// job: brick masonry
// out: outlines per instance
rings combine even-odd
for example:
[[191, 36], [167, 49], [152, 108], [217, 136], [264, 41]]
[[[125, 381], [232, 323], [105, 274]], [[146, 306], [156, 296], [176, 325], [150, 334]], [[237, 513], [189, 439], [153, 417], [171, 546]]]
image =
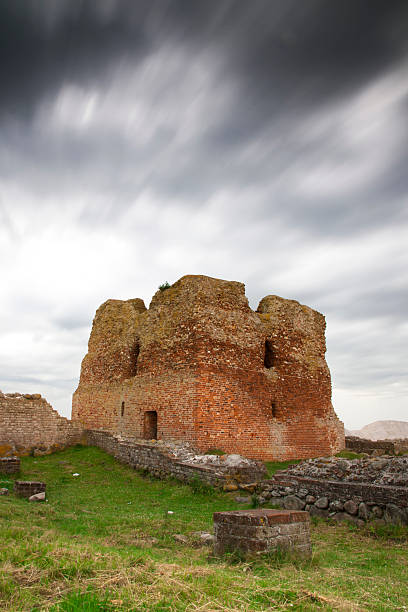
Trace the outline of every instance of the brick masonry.
[[0, 457], [0, 474], [12, 474], [19, 473], [20, 469], [20, 457]]
[[97, 431], [87, 431], [87, 443], [100, 448], [112, 455], [118, 460], [136, 469], [145, 470], [159, 478], [171, 477], [187, 482], [197, 478], [212, 486], [222, 486], [233, 481], [244, 483], [252, 482], [264, 477], [265, 471], [264, 466], [260, 464], [259, 469], [247, 469], [243, 467], [224, 470], [220, 467], [192, 465], [175, 459], [165, 448], [151, 442], [122, 441], [107, 432]]
[[46, 491], [46, 484], [42, 482], [34, 481], [15, 481], [14, 486], [14, 490], [15, 494], [21, 497], [28, 498], [33, 495], [39, 493]]
[[32, 454], [45, 454], [81, 442], [83, 432], [83, 428], [78, 422], [74, 423], [58, 414], [47, 401], [38, 394], [26, 394], [12, 393], [4, 394], [0, 392], [0, 456], [20, 456]]
[[148, 310], [141, 299], [108, 300], [96, 312], [86, 356], [82, 363], [80, 382], [73, 398], [72, 418], [88, 429], [97, 429], [140, 439], [154, 437], [164, 440], [187, 441], [202, 452], [215, 448], [255, 459], [280, 460], [333, 454], [344, 447], [344, 428], [332, 408], [330, 373], [325, 360], [325, 321], [323, 315], [297, 302], [272, 295], [262, 299], [256, 312], [249, 307], [243, 284], [200, 276], [185, 276], [168, 289], [155, 294]]
[[308, 512], [287, 510], [256, 509], [227, 512], [219, 512], [213, 515], [215, 539], [214, 550], [215, 554], [219, 555], [236, 550], [246, 553], [257, 553], [280, 549], [295, 552], [303, 556], [311, 556], [310, 519]]

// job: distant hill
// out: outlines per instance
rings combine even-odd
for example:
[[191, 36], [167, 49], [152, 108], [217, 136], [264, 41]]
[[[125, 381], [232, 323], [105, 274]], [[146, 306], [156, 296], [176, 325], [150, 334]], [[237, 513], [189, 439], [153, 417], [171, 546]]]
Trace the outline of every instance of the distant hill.
[[345, 430], [346, 435], [358, 436], [358, 437], [367, 439], [376, 440], [389, 439], [408, 438], [408, 422], [404, 421], [385, 420], [383, 421], [376, 421], [365, 426], [359, 430]]

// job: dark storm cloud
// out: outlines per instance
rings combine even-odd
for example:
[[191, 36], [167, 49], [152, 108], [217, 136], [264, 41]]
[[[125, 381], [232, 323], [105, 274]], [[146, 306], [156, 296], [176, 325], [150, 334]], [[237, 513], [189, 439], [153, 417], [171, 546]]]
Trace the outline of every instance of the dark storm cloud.
[[[253, 212], [268, 220], [277, 212], [310, 232], [318, 234], [346, 234], [378, 226], [385, 222], [399, 222], [403, 211], [400, 199], [408, 187], [406, 168], [407, 142], [394, 145], [387, 162], [374, 174], [369, 185], [354, 186], [352, 193], [309, 194], [304, 190], [293, 194], [293, 185], [329, 158], [335, 172], [346, 158], [351, 166], [353, 153], [361, 158], [367, 152], [354, 152], [340, 142], [336, 117], [322, 133], [301, 138], [304, 121], [332, 103], [347, 104], [350, 97], [386, 70], [399, 65], [406, 53], [407, 2], [281, 2], [270, 0], [250, 2], [139, 2], [2, 2], [0, 78], [4, 85], [0, 103], [3, 113], [1, 164], [3, 178], [12, 177], [16, 167], [20, 167], [27, 186], [47, 193], [78, 185], [112, 195], [111, 216], [116, 218], [138, 192], [149, 186], [165, 200], [169, 196], [196, 207], [225, 185], [237, 190], [254, 185], [260, 192]], [[183, 129], [183, 107], [166, 128], [158, 128], [150, 142], [141, 144], [107, 125], [92, 131], [62, 133], [27, 122], [38, 105], [53, 98], [66, 85], [109, 88], [113, 75], [122, 73], [124, 81], [144, 59], [167, 45], [178, 45], [184, 54], [186, 65], [194, 66], [202, 50], [211, 49], [214, 73], [214, 98], [221, 86], [232, 91], [233, 104], [203, 116], [202, 130], [183, 146], [175, 143], [178, 130]], [[170, 106], [169, 94], [183, 78], [182, 73], [166, 82], [164, 66], [159, 83], [143, 92], [152, 110]], [[91, 210], [87, 210], [82, 219], [95, 220]], [[244, 147], [250, 147], [251, 153], [243, 157]], [[406, 113], [401, 109], [401, 122]]]
[[55, 91], [64, 81], [82, 81], [103, 78], [121, 58], [130, 56], [136, 61], [169, 39], [181, 40], [192, 51], [210, 45], [217, 47], [224, 62], [227, 78], [237, 78], [241, 84], [241, 110], [245, 113], [245, 126], [238, 112], [224, 128], [224, 140], [234, 139], [237, 131], [245, 139], [245, 132], [261, 128], [261, 121], [284, 103], [286, 111], [293, 112], [308, 103], [316, 104], [329, 96], [347, 93], [398, 59], [406, 49], [406, 22], [408, 7], [405, 1], [346, 0], [341, 2], [318, 0], [302, 3], [292, 0], [257, 0], [253, 2], [208, 0], [138, 1], [125, 0], [111, 1], [104, 0], [75, 2], [65, 1], [3, 0], [1, 4], [0, 35], [0, 77], [3, 84], [2, 108], [12, 115], [26, 111], [47, 93]]

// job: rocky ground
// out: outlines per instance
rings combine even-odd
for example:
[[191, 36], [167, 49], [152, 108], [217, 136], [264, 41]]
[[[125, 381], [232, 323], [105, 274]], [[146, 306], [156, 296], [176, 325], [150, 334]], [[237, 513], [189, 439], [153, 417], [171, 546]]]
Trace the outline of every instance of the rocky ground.
[[311, 459], [289, 467], [286, 473], [295, 476], [328, 480], [355, 482], [362, 482], [379, 485], [390, 485], [395, 486], [408, 487], [408, 457], [382, 457], [371, 457], [350, 460], [336, 457]]

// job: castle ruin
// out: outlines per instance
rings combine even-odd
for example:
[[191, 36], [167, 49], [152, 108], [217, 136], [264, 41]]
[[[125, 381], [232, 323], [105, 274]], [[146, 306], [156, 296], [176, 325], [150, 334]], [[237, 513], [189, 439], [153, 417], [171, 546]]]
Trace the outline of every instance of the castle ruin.
[[95, 315], [87, 353], [83, 361], [79, 385], [73, 396], [72, 419], [87, 429], [106, 431], [126, 437], [189, 442], [203, 453], [214, 448], [262, 460], [284, 460], [334, 454], [344, 447], [344, 427], [335, 414], [331, 402], [331, 379], [325, 356], [325, 320], [323, 315], [300, 303], [273, 295], [263, 298], [255, 312], [249, 307], [243, 283], [190, 275], [183, 277], [170, 287], [155, 293], [148, 310], [141, 299], [109, 300], [100, 306]]

